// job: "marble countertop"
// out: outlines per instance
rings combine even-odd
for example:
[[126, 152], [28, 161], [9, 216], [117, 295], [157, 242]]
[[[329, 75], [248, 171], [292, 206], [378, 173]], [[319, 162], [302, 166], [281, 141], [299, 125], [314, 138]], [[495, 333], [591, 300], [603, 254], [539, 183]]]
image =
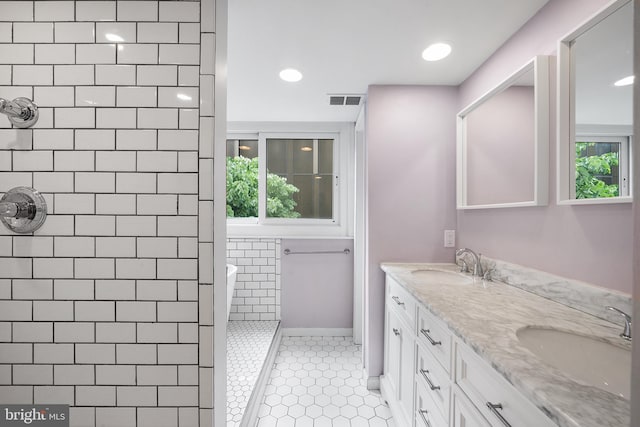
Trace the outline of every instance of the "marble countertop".
[[483, 281], [477, 278], [472, 285], [447, 285], [428, 283], [412, 275], [410, 271], [422, 268], [433, 268], [457, 272], [456, 264], [381, 263], [381, 268], [403, 286], [429, 310], [447, 324], [451, 331], [501, 374], [510, 383], [561, 427], [619, 427], [628, 426], [630, 422], [630, 402], [621, 397], [573, 380], [560, 371], [546, 364], [519, 343], [515, 331], [526, 326], [535, 326], [565, 330], [596, 337], [630, 349], [631, 343], [620, 339], [621, 326], [609, 322], [523, 290], [500, 282]]

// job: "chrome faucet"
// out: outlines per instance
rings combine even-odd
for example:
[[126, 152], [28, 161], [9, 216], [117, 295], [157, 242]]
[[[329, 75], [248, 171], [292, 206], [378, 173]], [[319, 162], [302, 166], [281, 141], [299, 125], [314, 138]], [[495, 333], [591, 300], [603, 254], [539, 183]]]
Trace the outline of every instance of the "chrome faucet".
[[613, 311], [618, 313], [619, 314], [624, 317], [625, 323], [624, 330], [620, 335], [623, 339], [631, 341], [630, 340], [632, 339], [631, 332], [631, 323], [632, 319], [631, 316], [619, 309], [615, 307], [610, 306], [606, 306], [606, 308]]
[[473, 269], [473, 275], [479, 277], [483, 278], [484, 274], [480, 259], [482, 254], [477, 254], [469, 248], [461, 248], [456, 251], [456, 256], [459, 257], [467, 253], [472, 255], [474, 260]]

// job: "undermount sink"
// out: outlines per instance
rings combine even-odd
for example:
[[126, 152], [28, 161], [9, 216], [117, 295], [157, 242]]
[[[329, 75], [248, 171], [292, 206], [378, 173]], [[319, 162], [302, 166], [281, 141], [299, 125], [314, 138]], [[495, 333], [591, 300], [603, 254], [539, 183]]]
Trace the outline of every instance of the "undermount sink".
[[453, 285], [464, 285], [473, 283], [473, 278], [469, 276], [457, 272], [432, 269], [419, 269], [411, 272], [412, 275], [416, 277], [434, 284]]
[[596, 387], [630, 400], [631, 353], [630, 351], [598, 339], [559, 330], [534, 327], [526, 327], [518, 330], [516, 334], [521, 344], [535, 354], [545, 362], [562, 371], [573, 379]]

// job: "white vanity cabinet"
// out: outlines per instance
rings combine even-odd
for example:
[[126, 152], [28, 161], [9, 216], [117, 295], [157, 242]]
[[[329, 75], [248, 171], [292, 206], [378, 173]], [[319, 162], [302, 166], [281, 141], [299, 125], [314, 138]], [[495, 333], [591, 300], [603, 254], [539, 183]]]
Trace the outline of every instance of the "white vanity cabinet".
[[381, 392], [389, 404], [397, 426], [411, 427], [558, 427], [553, 422], [460, 339], [454, 335], [445, 323], [430, 311], [388, 274], [386, 280], [385, 319], [384, 374], [381, 378]]

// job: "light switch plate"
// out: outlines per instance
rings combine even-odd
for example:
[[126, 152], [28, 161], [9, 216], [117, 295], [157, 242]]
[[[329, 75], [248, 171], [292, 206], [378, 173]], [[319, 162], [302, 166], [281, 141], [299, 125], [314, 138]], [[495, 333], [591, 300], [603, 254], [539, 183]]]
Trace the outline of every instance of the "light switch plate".
[[444, 247], [455, 247], [455, 230], [444, 230]]

